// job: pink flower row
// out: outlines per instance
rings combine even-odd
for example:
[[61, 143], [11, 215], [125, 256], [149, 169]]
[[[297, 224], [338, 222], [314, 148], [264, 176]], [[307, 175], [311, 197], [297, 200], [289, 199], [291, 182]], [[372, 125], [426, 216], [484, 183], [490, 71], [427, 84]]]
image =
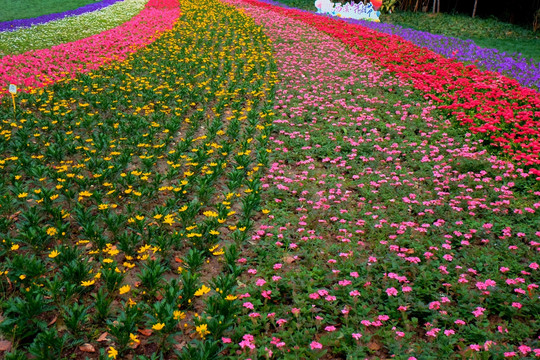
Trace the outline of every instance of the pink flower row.
[[14, 84], [20, 87], [22, 91], [28, 91], [33, 88], [46, 86], [77, 74], [91, 71], [113, 61], [123, 61], [132, 53], [156, 40], [163, 32], [172, 29], [180, 14], [180, 9], [176, 0], [151, 0], [141, 12], [131, 20], [120, 26], [81, 40], [55, 46], [49, 49], [34, 50], [18, 55], [10, 55], [0, 58], [0, 97], [7, 93], [8, 84]]

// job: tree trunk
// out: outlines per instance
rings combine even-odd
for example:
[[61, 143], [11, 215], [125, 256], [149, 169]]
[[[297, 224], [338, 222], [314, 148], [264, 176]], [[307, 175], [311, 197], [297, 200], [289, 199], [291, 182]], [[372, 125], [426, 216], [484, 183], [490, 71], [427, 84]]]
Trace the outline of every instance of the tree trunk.
[[476, 14], [477, 4], [478, 0], [475, 0], [474, 5], [472, 16], [474, 18]]
[[414, 8], [414, 12], [417, 12], [419, 5], [420, 0], [417, 0]]

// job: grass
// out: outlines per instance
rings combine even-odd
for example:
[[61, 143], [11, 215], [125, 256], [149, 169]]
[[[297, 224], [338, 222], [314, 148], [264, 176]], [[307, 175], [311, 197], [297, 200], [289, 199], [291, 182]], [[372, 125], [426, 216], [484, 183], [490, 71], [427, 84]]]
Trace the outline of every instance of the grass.
[[16, 1], [8, 0], [0, 0], [0, 8], [3, 10], [0, 14], [0, 22], [8, 21], [18, 19], [31, 18], [49, 14], [73, 10], [88, 4], [98, 2], [95, 0], [20, 0]]

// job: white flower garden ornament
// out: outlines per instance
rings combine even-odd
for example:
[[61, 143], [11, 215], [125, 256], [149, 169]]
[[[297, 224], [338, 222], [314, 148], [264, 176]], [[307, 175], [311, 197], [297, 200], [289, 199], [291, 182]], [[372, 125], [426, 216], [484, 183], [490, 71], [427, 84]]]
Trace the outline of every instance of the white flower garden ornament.
[[334, 3], [330, 0], [315, 0], [315, 6], [317, 9], [317, 13], [326, 14], [343, 18], [349, 18], [359, 20], [366, 20], [380, 22], [379, 18], [380, 12], [375, 9], [380, 7], [381, 1], [376, 0], [367, 4], [367, 5], [361, 2], [357, 3], [350, 2], [343, 5], [338, 3]]

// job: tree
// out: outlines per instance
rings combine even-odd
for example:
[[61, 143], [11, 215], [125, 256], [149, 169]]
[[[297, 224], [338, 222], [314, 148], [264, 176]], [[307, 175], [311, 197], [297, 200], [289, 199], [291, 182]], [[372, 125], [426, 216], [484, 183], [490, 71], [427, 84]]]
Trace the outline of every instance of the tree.
[[475, 0], [474, 5], [472, 16], [474, 18], [476, 14], [477, 6], [477, 4], [478, 0]]

